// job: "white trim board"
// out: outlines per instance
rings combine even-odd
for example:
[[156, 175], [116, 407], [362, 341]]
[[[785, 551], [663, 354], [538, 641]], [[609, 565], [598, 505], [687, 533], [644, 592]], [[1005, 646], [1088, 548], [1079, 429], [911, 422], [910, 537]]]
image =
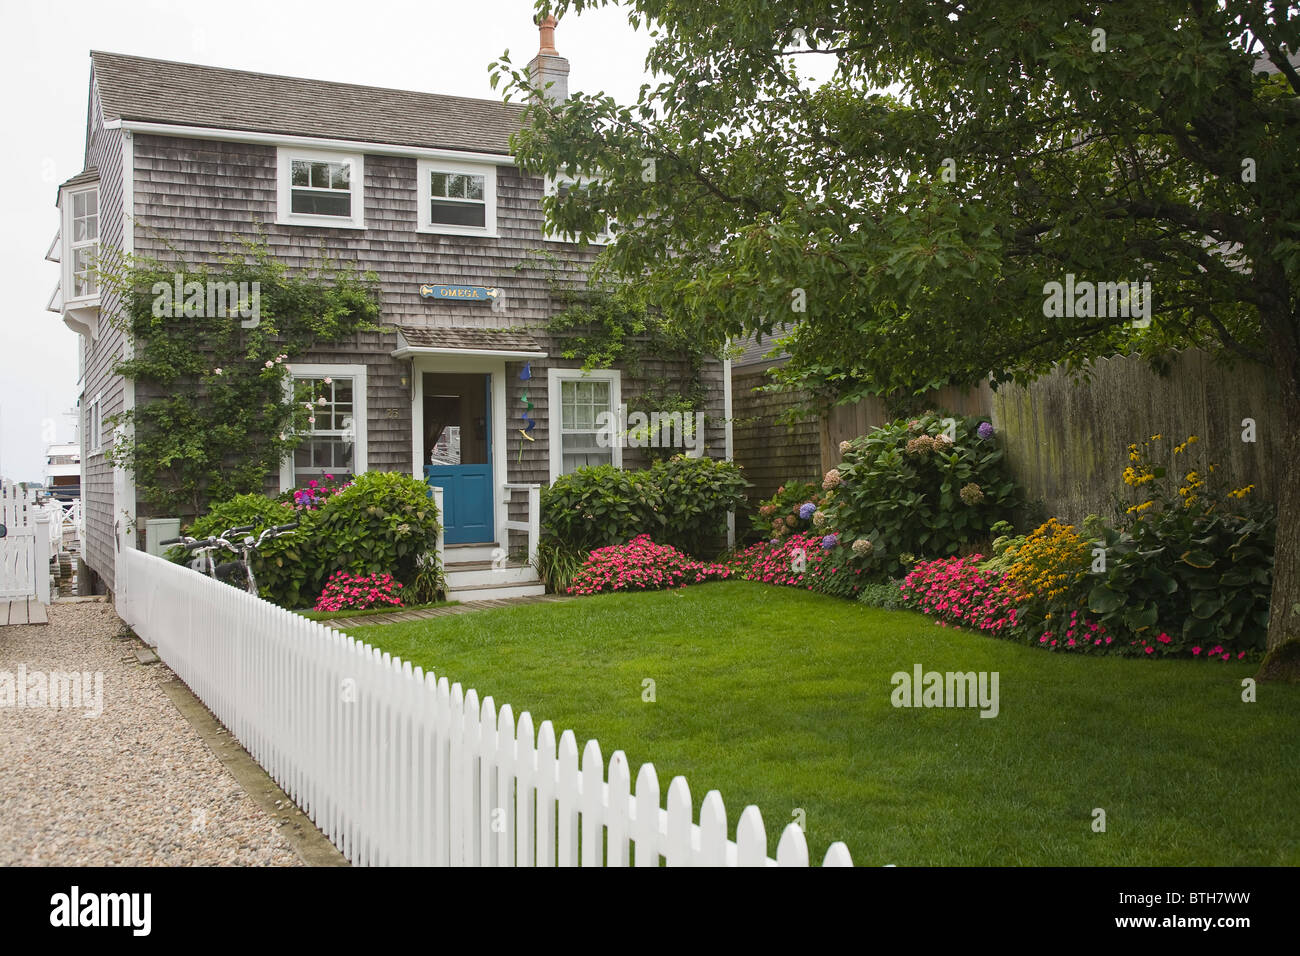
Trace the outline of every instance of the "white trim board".
[[480, 162], [516, 166], [514, 155], [410, 146], [351, 140], [204, 127], [134, 121], [121, 121], [121, 129], [157, 135], [231, 142], [243, 142], [311, 148], [337, 152], [360, 152], [366, 154], [406, 156]]

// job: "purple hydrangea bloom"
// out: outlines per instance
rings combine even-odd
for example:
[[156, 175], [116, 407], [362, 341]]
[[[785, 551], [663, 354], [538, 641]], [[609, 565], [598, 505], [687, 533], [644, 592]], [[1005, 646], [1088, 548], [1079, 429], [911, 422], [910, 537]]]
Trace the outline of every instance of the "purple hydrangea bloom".
[[990, 422], [983, 422], [978, 426], [977, 431], [979, 438], [984, 439], [990, 438], [993, 434], [994, 429]]
[[834, 548], [837, 543], [837, 534], [832, 533], [825, 536], [822, 540], [821, 544], [824, 549], [828, 550]]
[[805, 520], [809, 520], [812, 516], [816, 509], [816, 505], [810, 501], [800, 506], [798, 514], [801, 519]]

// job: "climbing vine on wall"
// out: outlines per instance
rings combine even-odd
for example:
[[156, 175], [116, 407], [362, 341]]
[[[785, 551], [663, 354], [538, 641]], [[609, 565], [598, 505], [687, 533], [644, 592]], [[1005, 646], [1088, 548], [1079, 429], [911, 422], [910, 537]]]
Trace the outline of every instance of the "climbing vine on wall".
[[295, 270], [273, 257], [262, 238], [240, 240], [235, 249], [211, 266], [132, 257], [103, 276], [104, 285], [119, 292], [124, 307], [114, 320], [134, 345], [113, 369], [135, 383], [136, 407], [108, 419], [109, 426], [119, 430], [109, 458], [133, 475], [138, 496], [153, 509], [188, 519], [204, 513], [209, 502], [244, 493], [260, 493], [310, 427], [312, 396], [290, 391], [288, 363], [323, 344], [348, 340], [361, 331], [375, 329], [380, 312], [377, 277], [323, 259], [307, 270]]

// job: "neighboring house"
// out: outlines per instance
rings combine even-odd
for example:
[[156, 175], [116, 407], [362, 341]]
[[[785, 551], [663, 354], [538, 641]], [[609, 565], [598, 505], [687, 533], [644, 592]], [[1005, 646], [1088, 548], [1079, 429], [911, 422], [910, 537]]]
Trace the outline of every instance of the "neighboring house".
[[[120, 307], [114, 294], [100, 291], [91, 263], [100, 249], [168, 259], [173, 247], [191, 263], [215, 261], [235, 237], [263, 229], [276, 256], [304, 267], [321, 251], [380, 276], [384, 329], [321, 349], [291, 366], [294, 377], [330, 381], [328, 413], [316, 413], [316, 431], [284, 467], [273, 490], [287, 489], [320, 475], [396, 470], [428, 478], [446, 489], [446, 539], [464, 558], [486, 559], [496, 546], [519, 547], [524, 540], [503, 524], [526, 519], [527, 493], [506, 489], [508, 483], [545, 483], [581, 465], [606, 462], [624, 466], [644, 464], [643, 451], [595, 442], [594, 418], [658, 383], [677, 380], [690, 371], [665, 359], [642, 363], [639, 379], [618, 368], [583, 374], [544, 326], [563, 305], [552, 297], [546, 272], [521, 265], [537, 250], [555, 256], [566, 272], [581, 277], [599, 249], [556, 240], [546, 232], [540, 201], [551, 184], [516, 167], [508, 140], [519, 126], [522, 107], [492, 101], [350, 85], [92, 52], [85, 170], [59, 187], [61, 226], [50, 257], [62, 265], [62, 279], [50, 306], [80, 335], [85, 563], [104, 588], [113, 589], [119, 548], [138, 546], [147, 515], [127, 474], [104, 459], [115, 438], [102, 425], [107, 417], [148, 399], [111, 370], [131, 345], [108, 320]], [[723, 458], [727, 444], [725, 362], [711, 359], [704, 365], [705, 454]], [[568, 62], [556, 53], [549, 20], [530, 70], [548, 96], [567, 97]], [[422, 296], [420, 287], [466, 286], [494, 290], [506, 304]], [[537, 423], [529, 442], [522, 436], [525, 410]]]

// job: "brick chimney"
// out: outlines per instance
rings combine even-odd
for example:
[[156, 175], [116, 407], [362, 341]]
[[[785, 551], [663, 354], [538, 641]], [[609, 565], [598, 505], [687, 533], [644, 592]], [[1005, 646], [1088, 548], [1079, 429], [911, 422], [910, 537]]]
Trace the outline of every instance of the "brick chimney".
[[[529, 63], [528, 68], [534, 87], [553, 103], [563, 102], [568, 96], [568, 76], [570, 69], [569, 61], [559, 55], [555, 47], [555, 30], [557, 23], [555, 17], [549, 16], [539, 21], [540, 46], [537, 56]], [[545, 89], [547, 84], [551, 84], [550, 89]]]

